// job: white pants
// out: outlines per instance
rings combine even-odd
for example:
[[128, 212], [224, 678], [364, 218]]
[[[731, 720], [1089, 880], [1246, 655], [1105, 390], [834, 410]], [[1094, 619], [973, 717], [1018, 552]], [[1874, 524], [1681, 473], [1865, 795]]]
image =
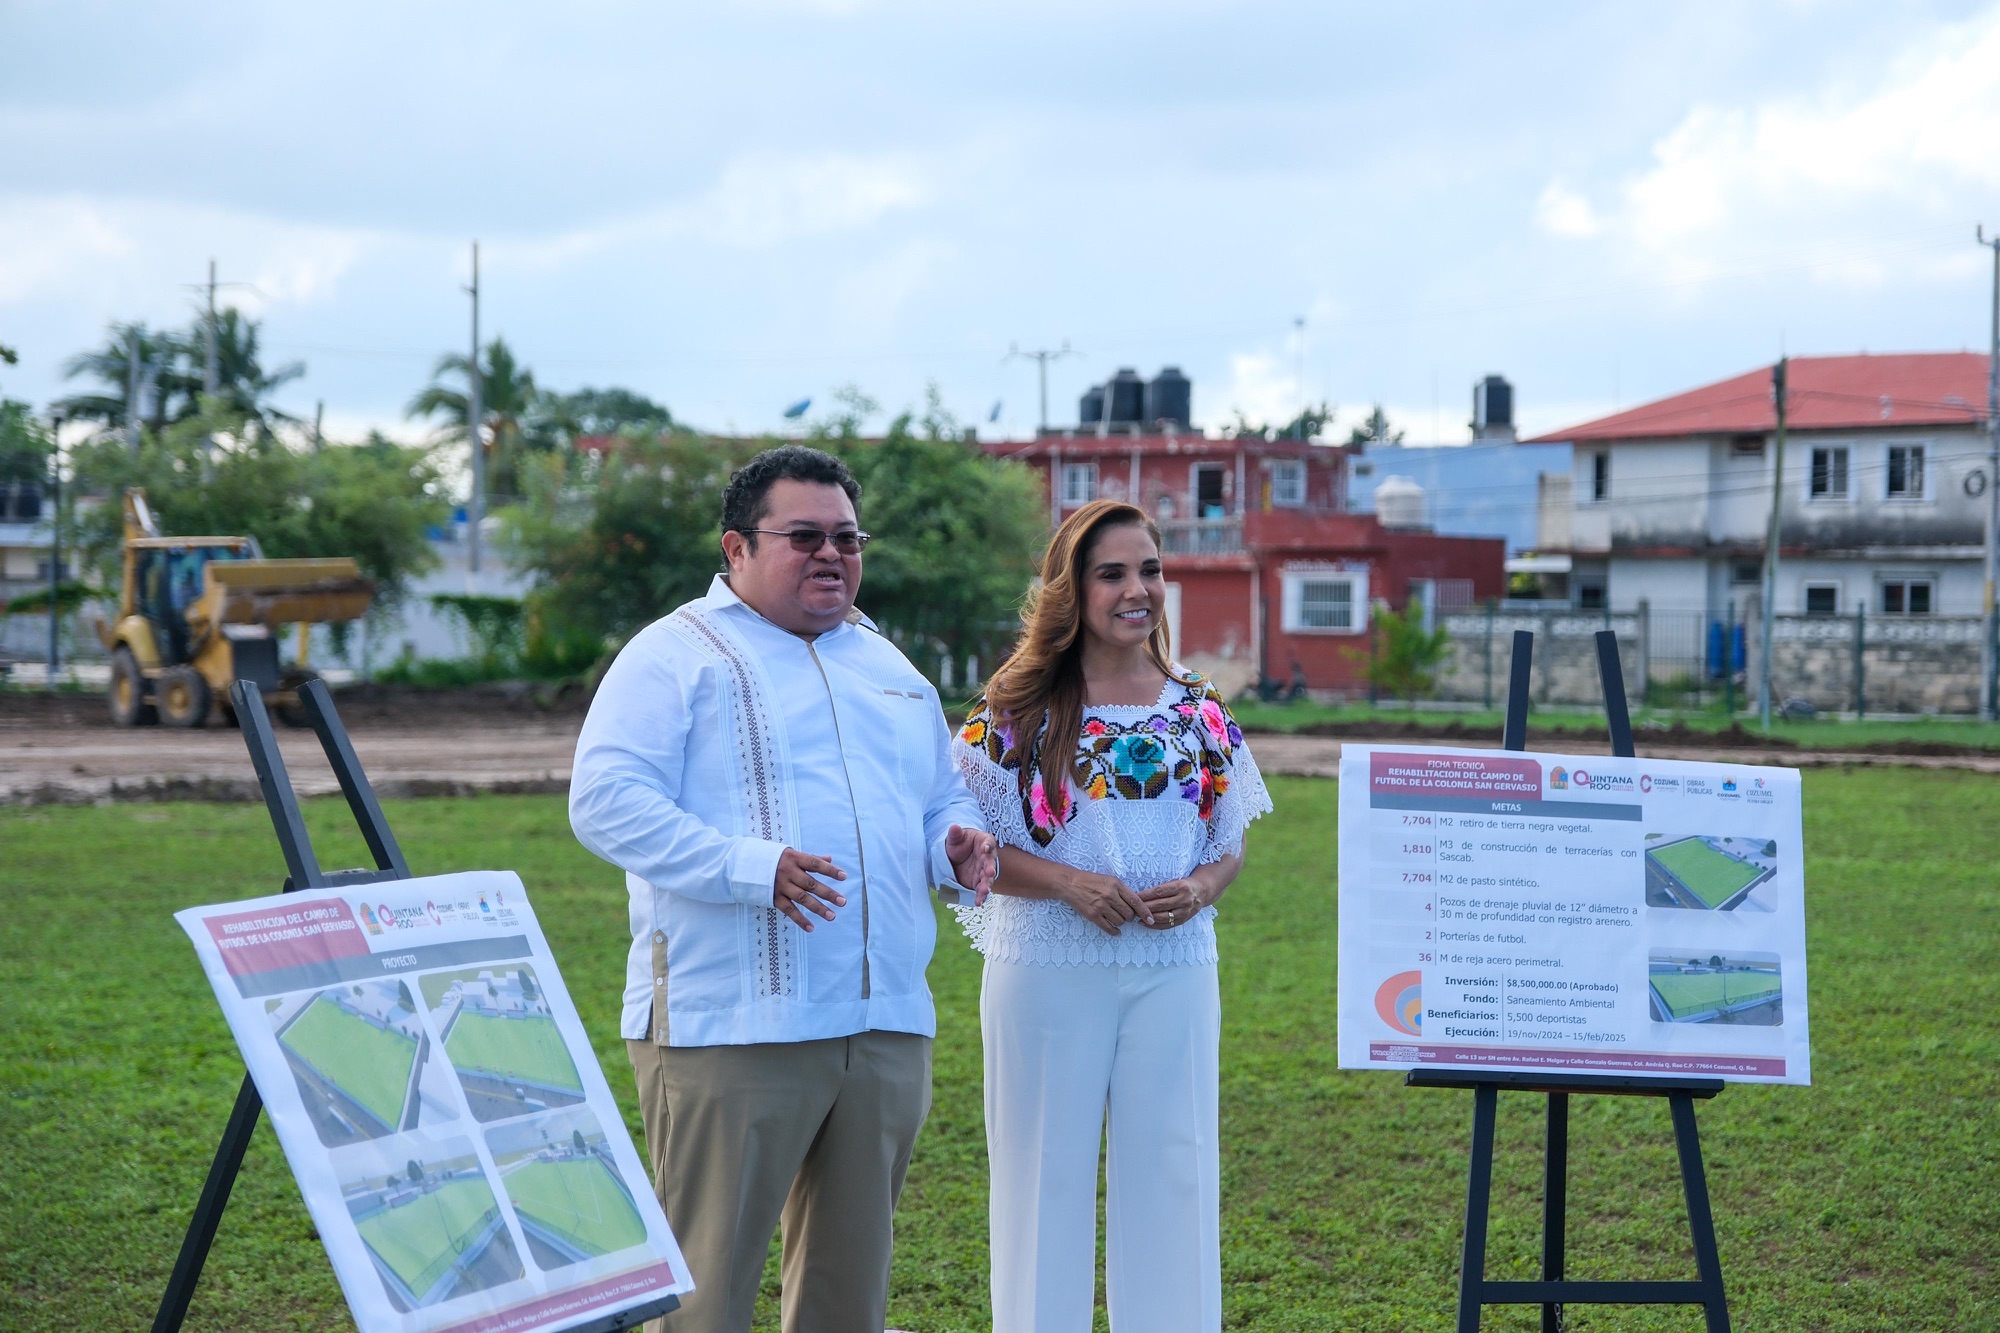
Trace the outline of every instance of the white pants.
[[1220, 1007], [1215, 965], [1121, 966], [1042, 966], [988, 961], [982, 991], [986, 1117], [990, 1165], [991, 1278], [995, 1333], [1088, 1333], [1093, 1317], [1098, 1151], [1108, 1112], [1106, 1286], [1111, 1327], [1121, 1333], [1210, 1333], [1221, 1328], [1218, 1119]]

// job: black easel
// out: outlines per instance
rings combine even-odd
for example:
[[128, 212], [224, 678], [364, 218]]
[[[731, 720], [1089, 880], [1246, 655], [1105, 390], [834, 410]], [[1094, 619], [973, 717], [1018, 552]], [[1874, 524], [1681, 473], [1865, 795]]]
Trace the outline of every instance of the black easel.
[[[1725, 1085], [1720, 1079], [1495, 1073], [1417, 1069], [1406, 1074], [1407, 1086], [1472, 1089], [1475, 1096], [1457, 1325], [1458, 1333], [1478, 1333], [1483, 1306], [1491, 1304], [1541, 1304], [1543, 1333], [1561, 1333], [1564, 1304], [1694, 1304], [1703, 1306], [1708, 1333], [1728, 1333], [1730, 1325], [1693, 1103], [1716, 1096]], [[1694, 1281], [1574, 1281], [1564, 1279], [1569, 1096], [1574, 1093], [1663, 1096], [1669, 1101], [1698, 1275]], [[1484, 1276], [1497, 1096], [1503, 1089], [1547, 1094], [1542, 1264], [1540, 1281], [1496, 1281]], [[1613, 753], [1624, 758], [1635, 754], [1615, 634], [1607, 629], [1595, 635]], [[1533, 633], [1515, 632], [1503, 748], [1525, 750]]]
[[[323, 682], [314, 679], [300, 689], [300, 701], [377, 867], [328, 872], [320, 868], [257, 684], [239, 680], [229, 693], [288, 871], [281, 892], [407, 879], [411, 873]], [[263, 1104], [253, 1081], [246, 1073], [152, 1325], [155, 1333], [176, 1333], [182, 1325]], [[578, 1326], [566, 1333], [611, 1333], [678, 1307], [677, 1297], [667, 1297]]]

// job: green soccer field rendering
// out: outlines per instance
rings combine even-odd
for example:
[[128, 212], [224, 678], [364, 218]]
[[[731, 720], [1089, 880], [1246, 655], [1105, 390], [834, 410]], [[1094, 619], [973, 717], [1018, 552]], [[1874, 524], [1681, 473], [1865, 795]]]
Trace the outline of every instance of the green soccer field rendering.
[[492, 1189], [475, 1162], [452, 1170], [428, 1174], [416, 1181], [397, 1178], [369, 1184], [349, 1194], [350, 1213], [393, 1303], [405, 1310], [419, 1308], [521, 1276], [523, 1271]]
[[1728, 837], [1684, 836], [1663, 839], [1663, 835], [1651, 834], [1645, 860], [1645, 889], [1648, 906], [1703, 910], [1735, 910], [1745, 905], [1755, 890], [1776, 875], [1775, 845]]
[[1648, 979], [1651, 1014], [1656, 1022], [1681, 1023], [1718, 1022], [1769, 1026], [1782, 1025], [1782, 980], [1776, 956], [1766, 954], [1683, 958], [1656, 952], [1649, 961]]
[[530, 967], [504, 966], [425, 977], [419, 984], [434, 1016], [444, 1050], [475, 1117], [483, 1122], [574, 1104], [584, 1099], [581, 1079]]
[[414, 1125], [419, 1113], [418, 1085], [429, 1047], [404, 988], [394, 984], [371, 982], [333, 988], [312, 996], [302, 1005], [274, 1009], [278, 1040], [321, 1141], [332, 1146], [388, 1134]]
[[624, 1184], [611, 1164], [595, 1151], [572, 1156], [565, 1148], [560, 1154], [527, 1158], [503, 1169], [502, 1182], [539, 1265], [547, 1269], [626, 1249], [646, 1241], [646, 1228]]

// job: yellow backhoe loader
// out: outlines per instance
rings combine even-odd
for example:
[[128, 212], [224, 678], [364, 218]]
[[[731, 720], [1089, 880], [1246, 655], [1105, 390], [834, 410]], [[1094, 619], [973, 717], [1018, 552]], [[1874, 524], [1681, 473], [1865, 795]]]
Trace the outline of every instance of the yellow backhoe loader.
[[[306, 666], [310, 625], [358, 619], [374, 599], [375, 583], [361, 575], [352, 557], [264, 560], [254, 537], [162, 537], [141, 488], [124, 492], [121, 600], [115, 623], [98, 622], [97, 631], [111, 657], [110, 707], [113, 721], [122, 727], [160, 722], [179, 727], [201, 727], [216, 703], [227, 709], [227, 690], [238, 679], [255, 681], [281, 720], [299, 722], [297, 689], [313, 676]], [[281, 671], [277, 635], [282, 625], [298, 626], [296, 663]]]

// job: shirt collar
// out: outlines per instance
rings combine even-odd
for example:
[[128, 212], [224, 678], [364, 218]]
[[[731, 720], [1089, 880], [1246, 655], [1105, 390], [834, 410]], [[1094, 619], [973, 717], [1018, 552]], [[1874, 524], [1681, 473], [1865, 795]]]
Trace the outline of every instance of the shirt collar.
[[[739, 607], [744, 614], [769, 623], [764, 617], [740, 598], [729, 585], [727, 574], [718, 572], [713, 578], [707, 594], [702, 600], [705, 606], [715, 611]], [[844, 623], [820, 635], [819, 639], [823, 640], [853, 625], [859, 625], [879, 634], [880, 630], [866, 614], [861, 612], [857, 606], [850, 610]]]

